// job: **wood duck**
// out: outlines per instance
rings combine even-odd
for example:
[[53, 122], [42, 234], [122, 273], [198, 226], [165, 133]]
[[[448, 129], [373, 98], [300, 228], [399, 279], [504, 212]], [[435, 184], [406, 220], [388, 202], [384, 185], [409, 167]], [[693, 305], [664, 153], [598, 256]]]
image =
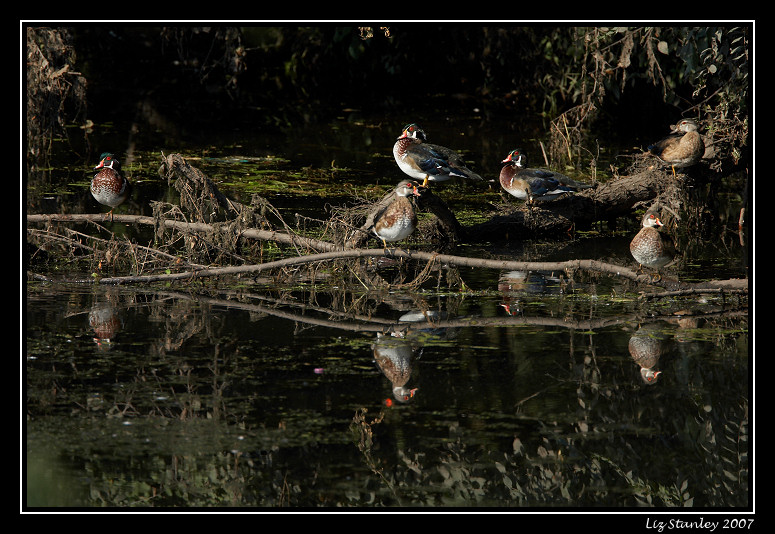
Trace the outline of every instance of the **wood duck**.
[[653, 323], [639, 327], [637, 331], [630, 337], [628, 344], [628, 350], [635, 363], [640, 367], [639, 371], [641, 378], [646, 385], [654, 385], [662, 372], [657, 369], [661, 356], [665, 354], [668, 347], [666, 337], [663, 331], [664, 327], [657, 324]]
[[640, 267], [646, 266], [652, 268], [659, 269], [672, 261], [675, 251], [672, 241], [658, 230], [663, 224], [655, 212], [647, 212], [644, 216], [642, 222], [642, 228], [630, 243], [630, 251], [635, 260], [639, 263]]
[[699, 162], [706, 150], [696, 122], [690, 119], [682, 119], [676, 124], [671, 126], [671, 134], [654, 144], [648, 147], [649, 152], [657, 157], [663, 162], [671, 165], [673, 174], [675, 177], [675, 169], [689, 167]]
[[104, 303], [93, 306], [88, 315], [89, 323], [94, 332], [93, 338], [95, 343], [102, 347], [105, 344], [110, 344], [112, 339], [114, 339], [117, 333], [120, 332], [123, 326], [123, 322], [117, 308], [110, 304]]
[[563, 281], [552, 272], [546, 271], [528, 271], [512, 270], [501, 273], [498, 280], [497, 287], [501, 297], [500, 305], [508, 315], [517, 315], [521, 310], [521, 301], [525, 298], [529, 298], [538, 295], [556, 295], [562, 293]]
[[101, 154], [99, 164], [94, 168], [99, 170], [93, 177], [91, 183], [91, 192], [94, 198], [101, 204], [111, 207], [109, 214], [112, 220], [113, 210], [124, 202], [129, 196], [131, 189], [131, 184], [127, 178], [122, 174], [119, 160], [112, 154], [108, 152]]
[[398, 184], [394, 191], [395, 199], [383, 209], [374, 216], [373, 233], [382, 240], [385, 249], [388, 241], [399, 241], [408, 237], [415, 229], [417, 225], [417, 217], [414, 205], [408, 195], [420, 196], [416, 185], [407, 179]]
[[418, 388], [408, 388], [407, 384], [411, 378], [415, 357], [415, 350], [410, 341], [404, 338], [378, 334], [377, 338], [372, 346], [374, 361], [382, 372], [391, 382], [393, 395], [396, 400], [403, 403], [407, 402], [416, 395]]
[[426, 136], [423, 130], [416, 124], [409, 124], [403, 128], [402, 133], [395, 142], [393, 149], [393, 155], [400, 169], [406, 174], [414, 179], [423, 180], [422, 187], [427, 187], [428, 181], [446, 181], [453, 177], [482, 180], [480, 176], [469, 169], [459, 154], [451, 149], [434, 144], [426, 143]]
[[545, 169], [531, 169], [527, 167], [527, 155], [519, 149], [514, 149], [503, 161], [504, 165], [500, 173], [499, 180], [503, 189], [514, 197], [528, 202], [553, 200], [562, 195], [594, 187], [593, 185], [579, 183], [564, 175]]

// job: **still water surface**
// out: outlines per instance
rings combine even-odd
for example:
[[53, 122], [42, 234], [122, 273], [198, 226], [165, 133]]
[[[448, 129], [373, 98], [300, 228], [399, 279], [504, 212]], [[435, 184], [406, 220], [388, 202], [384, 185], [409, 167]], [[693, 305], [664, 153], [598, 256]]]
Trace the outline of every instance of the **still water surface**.
[[[27, 504], [31, 506], [405, 507], [428, 506], [630, 508], [643, 506], [748, 507], [749, 324], [736, 299], [708, 296], [685, 318], [680, 300], [638, 299], [639, 288], [609, 278], [577, 274], [571, 279], [552, 273], [512, 273], [461, 269], [464, 288], [430, 283], [417, 290], [373, 291], [335, 288], [302, 280], [281, 286], [266, 277], [246, 278], [237, 290], [206, 282], [147, 288], [26, 282], [25, 357]], [[337, 125], [340, 138], [316, 133], [267, 166], [311, 166], [326, 169], [333, 151], [350, 184], [391, 183], [390, 147], [397, 132]], [[541, 256], [531, 244], [493, 247], [487, 253], [518, 260], [556, 260], [584, 256], [629, 264], [626, 236], [581, 239]], [[746, 252], [719, 247], [684, 260], [673, 274], [690, 279], [746, 276]], [[137, 151], [141, 189], [126, 206], [127, 213], [147, 213], [147, 195], [166, 196], [165, 186], [155, 176], [153, 154]], [[231, 159], [235, 152], [251, 158], [262, 151], [233, 147], [227, 150], [202, 149], [201, 169], [215, 177], [222, 169], [235, 182], [244, 159]], [[71, 179], [63, 194], [44, 194], [43, 205], [92, 212], [86, 184]], [[303, 196], [290, 191], [270, 199], [298, 213]], [[510, 139], [471, 151], [508, 153]], [[234, 198], [246, 193], [223, 178], [219, 186]], [[317, 196], [306, 208], [318, 216], [322, 202]], [[449, 183], [450, 192], [466, 187]]]

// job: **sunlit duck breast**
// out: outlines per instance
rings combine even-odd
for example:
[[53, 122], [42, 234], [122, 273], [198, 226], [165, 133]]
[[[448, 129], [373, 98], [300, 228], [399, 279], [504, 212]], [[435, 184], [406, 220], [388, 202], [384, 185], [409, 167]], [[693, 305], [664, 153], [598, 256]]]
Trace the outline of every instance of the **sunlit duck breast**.
[[519, 149], [515, 149], [501, 162], [505, 164], [501, 170], [499, 180], [502, 188], [514, 197], [531, 202], [552, 200], [562, 195], [593, 187], [592, 185], [579, 183], [560, 173], [544, 169], [532, 169], [527, 167], [527, 155]]
[[656, 156], [663, 162], [671, 165], [674, 176], [676, 168], [689, 167], [699, 162], [706, 150], [696, 122], [690, 119], [682, 119], [676, 124], [671, 126], [671, 134], [654, 144], [648, 147], [650, 153]]
[[387, 242], [399, 241], [408, 237], [415, 229], [417, 225], [417, 217], [414, 205], [408, 196], [412, 195], [419, 196], [416, 185], [410, 181], [406, 180], [399, 183], [394, 191], [395, 199], [382, 210], [374, 216], [373, 233], [383, 241], [383, 246], [387, 249]]
[[113, 210], [124, 202], [128, 197], [131, 191], [131, 184], [121, 171], [121, 166], [119, 161], [113, 154], [105, 152], [101, 155], [99, 164], [95, 168], [99, 171], [92, 177], [90, 189], [93, 196], [99, 203], [111, 207], [109, 214], [112, 217]]
[[652, 212], [647, 212], [642, 220], [642, 228], [630, 243], [630, 250], [634, 259], [642, 266], [658, 269], [666, 265], [672, 261], [675, 251], [671, 240], [662, 234], [658, 229], [663, 226], [658, 216]]
[[426, 142], [426, 136], [423, 130], [416, 124], [410, 124], [404, 127], [393, 148], [393, 155], [400, 169], [411, 178], [423, 181], [422, 186], [426, 187], [429, 181], [445, 181], [455, 177], [470, 179], [483, 180], [480, 176], [468, 168], [460, 155], [455, 151], [445, 147]]

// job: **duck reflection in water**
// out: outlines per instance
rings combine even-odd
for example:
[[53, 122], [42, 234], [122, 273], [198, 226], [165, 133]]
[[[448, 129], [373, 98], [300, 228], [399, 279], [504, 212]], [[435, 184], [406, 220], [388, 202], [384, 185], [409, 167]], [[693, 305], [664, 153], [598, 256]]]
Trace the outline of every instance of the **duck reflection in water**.
[[91, 308], [88, 317], [90, 326], [93, 331], [93, 338], [96, 344], [101, 348], [110, 346], [112, 340], [123, 327], [123, 322], [117, 308], [109, 303], [98, 303]]
[[553, 294], [562, 294], [563, 286], [562, 280], [550, 272], [530, 271], [521, 271], [515, 270], [505, 272], [500, 275], [498, 283], [498, 289], [502, 296], [500, 305], [508, 315], [515, 315], [521, 312], [520, 305], [522, 298], [536, 295]]
[[416, 395], [418, 388], [411, 388], [407, 387], [412, 375], [414, 361], [419, 358], [420, 354], [415, 355], [416, 349], [410, 340], [398, 335], [388, 335], [378, 334], [376, 339], [372, 346], [375, 363], [383, 374], [388, 378], [392, 385], [393, 398], [402, 403], [406, 403]]
[[631, 337], [628, 344], [630, 354], [634, 361], [640, 368], [640, 375], [644, 384], [649, 385], [655, 385], [662, 372], [657, 369], [660, 358], [667, 350], [667, 338], [663, 331], [664, 327], [654, 323], [651, 323], [640, 327]]

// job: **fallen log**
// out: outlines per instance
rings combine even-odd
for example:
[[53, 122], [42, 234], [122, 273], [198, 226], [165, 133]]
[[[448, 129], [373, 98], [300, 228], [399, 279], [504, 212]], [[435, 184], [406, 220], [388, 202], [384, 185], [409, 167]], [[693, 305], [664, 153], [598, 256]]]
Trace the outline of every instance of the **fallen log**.
[[[562, 262], [528, 262], [471, 258], [444, 254], [398, 249], [365, 249], [360, 247], [366, 242], [370, 220], [381, 205], [393, 199], [387, 194], [371, 211], [363, 225], [342, 245], [298, 235], [282, 222], [284, 230], [271, 229], [264, 214], [255, 215], [255, 206], [246, 206], [230, 200], [199, 170], [191, 166], [178, 154], [164, 157], [159, 173], [168, 178], [186, 198], [187, 212], [195, 214], [194, 221], [174, 220], [157, 216], [113, 215], [113, 223], [152, 225], [158, 229], [171, 229], [186, 234], [236, 234], [236, 238], [271, 241], [296, 247], [297, 256], [271, 262], [233, 266], [191, 269], [177, 273], [101, 278], [99, 284], [113, 284], [179, 280], [203, 277], [252, 273], [294, 265], [350, 258], [383, 256], [429, 262], [439, 262], [457, 266], [507, 270], [585, 270], [601, 272], [642, 283], [650, 283], [674, 292], [685, 291], [748, 291], [748, 279], [738, 279], [693, 283], [654, 278], [621, 266], [588, 259], [579, 259]], [[522, 206], [509, 215], [495, 215], [490, 221], [466, 228], [462, 227], [441, 199], [427, 189], [420, 198], [420, 207], [435, 213], [451, 242], [493, 241], [509, 234], [509, 239], [543, 236], [568, 232], [569, 226], [588, 225], [601, 219], [631, 214], [634, 206], [671, 196], [676, 185], [665, 172], [647, 170], [635, 175], [615, 180], [544, 205]], [[80, 222], [98, 222], [106, 220], [104, 214], [28, 214], [27, 223]], [[275, 210], [264, 201], [258, 204], [263, 211]], [[266, 228], [249, 227], [251, 220]], [[207, 209], [201, 209], [202, 203], [211, 204]], [[223, 239], [232, 242], [237, 239]]]
[[673, 196], [677, 186], [671, 176], [660, 170], [651, 170], [647, 169], [632, 175], [612, 180], [593, 188], [567, 195], [556, 200], [528, 206], [523, 203], [515, 205], [512, 211], [495, 215], [488, 221], [465, 228], [466, 243], [558, 237], [567, 236], [570, 230], [586, 230], [599, 221], [611, 221], [619, 217], [632, 215], [635, 209], [641, 205], [648, 205], [658, 200], [665, 203], [664, 197]]

